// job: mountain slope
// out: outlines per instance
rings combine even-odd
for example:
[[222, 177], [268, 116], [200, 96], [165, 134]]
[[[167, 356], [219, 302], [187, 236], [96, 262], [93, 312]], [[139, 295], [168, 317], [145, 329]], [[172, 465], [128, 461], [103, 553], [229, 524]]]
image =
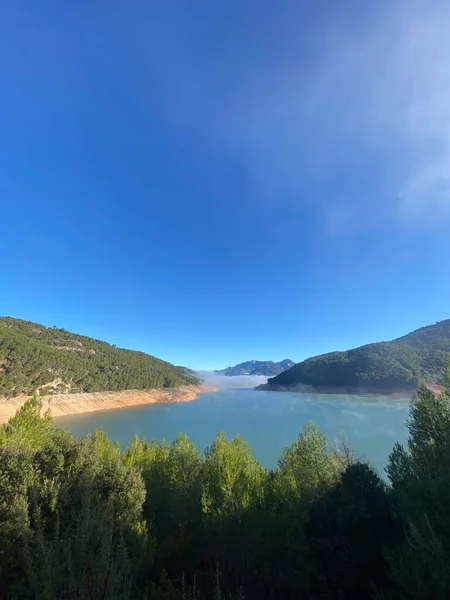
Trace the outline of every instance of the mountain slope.
[[422, 379], [430, 383], [439, 383], [442, 371], [450, 354], [450, 319], [417, 330], [390, 342], [373, 343], [343, 352], [334, 352], [307, 359], [275, 377], [269, 379], [267, 384], [257, 389], [273, 389], [306, 385], [322, 391], [367, 391], [382, 392], [405, 391], [414, 389]]
[[38, 324], [8, 317], [0, 317], [0, 395], [10, 396], [31, 393], [38, 389], [41, 394], [49, 393], [113, 391], [131, 389], [146, 389], [162, 387], [174, 387], [198, 382], [199, 380], [182, 367], [178, 367], [142, 352], [120, 349], [105, 342], [68, 332], [63, 329], [47, 328]]
[[229, 376], [250, 375], [274, 376], [293, 366], [295, 363], [289, 359], [285, 359], [277, 363], [270, 361], [258, 361], [254, 360], [241, 363], [233, 367], [229, 367], [223, 370], [215, 371], [217, 373]]

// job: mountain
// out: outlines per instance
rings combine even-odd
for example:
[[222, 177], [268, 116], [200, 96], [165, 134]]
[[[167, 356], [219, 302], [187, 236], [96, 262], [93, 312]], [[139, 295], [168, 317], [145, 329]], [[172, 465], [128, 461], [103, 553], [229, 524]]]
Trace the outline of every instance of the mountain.
[[187, 367], [181, 366], [176, 366], [177, 369], [181, 370], [182, 373], [190, 378], [199, 379], [198, 373], [195, 371]]
[[197, 377], [184, 367], [178, 367], [142, 352], [122, 349], [108, 343], [68, 332], [64, 329], [48, 328], [42, 325], [9, 317], [0, 317], [0, 395], [14, 396], [20, 394], [29, 394], [37, 390], [42, 394], [49, 393], [114, 391], [130, 389], [148, 389], [162, 387], [176, 387], [182, 385], [198, 383]]
[[258, 361], [254, 360], [241, 363], [233, 367], [229, 367], [223, 370], [214, 371], [217, 373], [229, 376], [249, 375], [270, 376], [278, 375], [296, 364], [289, 359], [285, 359], [277, 363], [270, 361]]
[[311, 385], [316, 391], [369, 392], [400, 392], [414, 390], [421, 380], [430, 383], [440, 383], [443, 369], [450, 354], [450, 319], [422, 328], [389, 342], [373, 343], [343, 352], [334, 352], [310, 358], [297, 364], [288, 370], [268, 380], [267, 384], [257, 387], [268, 390], [285, 388], [293, 389]]

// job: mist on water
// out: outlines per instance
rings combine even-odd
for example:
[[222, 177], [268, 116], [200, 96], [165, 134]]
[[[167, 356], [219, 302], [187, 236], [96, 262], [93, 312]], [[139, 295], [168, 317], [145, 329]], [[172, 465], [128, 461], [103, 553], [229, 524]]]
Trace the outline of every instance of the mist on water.
[[267, 383], [267, 376], [246, 375], [228, 376], [216, 373], [213, 371], [197, 371], [198, 375], [206, 385], [222, 390], [233, 389], [252, 389], [258, 385]]

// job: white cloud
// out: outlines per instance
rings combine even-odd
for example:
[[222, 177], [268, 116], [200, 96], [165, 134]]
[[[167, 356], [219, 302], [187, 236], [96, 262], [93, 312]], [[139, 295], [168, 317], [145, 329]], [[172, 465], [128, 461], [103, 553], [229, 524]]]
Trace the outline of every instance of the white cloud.
[[[181, 127], [186, 127], [245, 166], [262, 200], [312, 202], [321, 210], [332, 233], [346, 229], [348, 219], [364, 224], [369, 220], [397, 217], [401, 221], [423, 221], [450, 216], [450, 58], [450, 6], [447, 2], [402, 0], [390, 4], [380, 3], [379, 15], [362, 29], [356, 21], [334, 27], [333, 23], [312, 35], [303, 29], [294, 4], [276, 24], [276, 42], [272, 52], [255, 50], [257, 31], [246, 31], [247, 40], [219, 28], [216, 50], [207, 52], [202, 44], [203, 31], [192, 15], [185, 13], [177, 20], [170, 20], [173, 12], [169, 10], [164, 19], [164, 35], [157, 36], [158, 54], [152, 46], [152, 35], [158, 29], [146, 30], [148, 23], [143, 25], [147, 58], [164, 94], [161, 98], [162, 110]], [[335, 179], [338, 187], [348, 181], [348, 189], [337, 197], [329, 191]], [[378, 190], [372, 191], [371, 176], [364, 177], [370, 171]], [[296, 42], [302, 36], [309, 39], [308, 43]], [[313, 45], [314, 34], [319, 41]]]
[[450, 7], [437, 3], [434, 12], [432, 4], [422, 4], [422, 10], [412, 14], [407, 20], [404, 33], [398, 44], [398, 59], [397, 70], [400, 76], [404, 71], [404, 111], [405, 130], [416, 156], [412, 163], [410, 173], [399, 192], [402, 213], [404, 217], [437, 220], [450, 214], [450, 47], [448, 43], [448, 37], [450, 29]]

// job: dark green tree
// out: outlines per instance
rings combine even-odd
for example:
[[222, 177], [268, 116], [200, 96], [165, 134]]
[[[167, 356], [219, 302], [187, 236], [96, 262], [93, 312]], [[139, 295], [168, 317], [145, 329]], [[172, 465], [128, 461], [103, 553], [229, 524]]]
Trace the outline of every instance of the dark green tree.
[[392, 486], [392, 505], [396, 520], [403, 529], [404, 535], [402, 544], [390, 553], [392, 579], [404, 598], [413, 599], [426, 597], [432, 599], [448, 598], [450, 587], [450, 391], [448, 384], [443, 394], [436, 394], [422, 386], [412, 400], [408, 425], [409, 437], [407, 449], [397, 445], [391, 455], [387, 470]]
[[306, 530], [307, 538], [314, 568], [311, 586], [315, 596], [323, 598], [372, 598], [374, 589], [384, 588], [387, 580], [387, 564], [383, 553], [387, 545], [396, 535], [395, 525], [390, 512], [387, 486], [370, 466], [362, 462], [357, 462], [348, 467], [343, 473], [341, 479], [324, 495], [316, 499], [311, 505]]
[[132, 598], [139, 580], [141, 561], [148, 546], [142, 514], [142, 509], [145, 493], [143, 481], [136, 469], [124, 463], [120, 454], [112, 444], [108, 450], [105, 437], [102, 433], [80, 440], [57, 430], [49, 430], [47, 416], [41, 417], [41, 427], [37, 427], [36, 401], [31, 401], [0, 433], [0, 538], [2, 542], [0, 557], [0, 589], [4, 590], [4, 598], [49, 600], [71, 598], [119, 599]]

